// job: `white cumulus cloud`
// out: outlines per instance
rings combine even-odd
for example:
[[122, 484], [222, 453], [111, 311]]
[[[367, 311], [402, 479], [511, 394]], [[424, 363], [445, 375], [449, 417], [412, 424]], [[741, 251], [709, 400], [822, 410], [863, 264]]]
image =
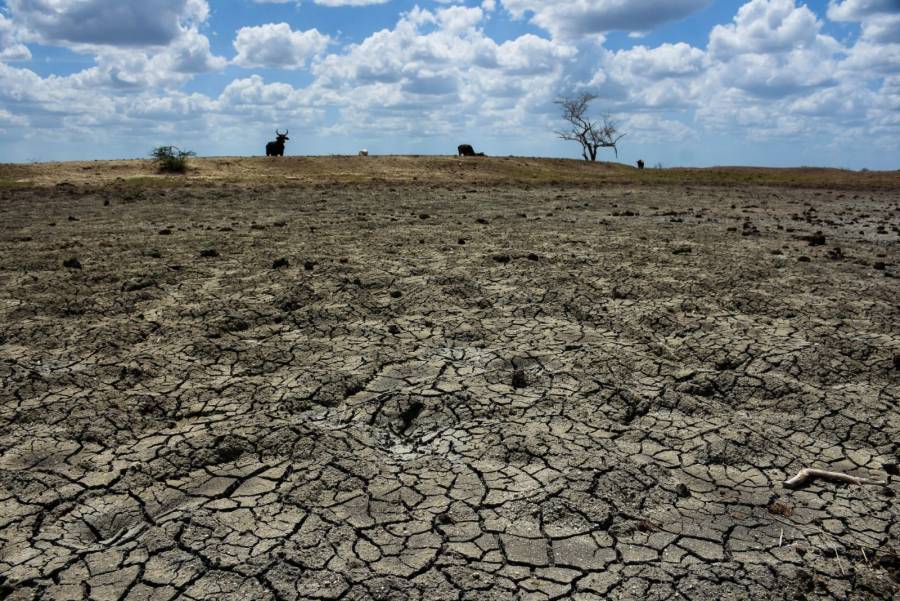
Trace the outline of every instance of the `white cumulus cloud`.
[[28, 48], [23, 44], [19, 43], [16, 28], [13, 22], [0, 13], [0, 60], [10, 61], [27, 60], [31, 59], [31, 54]]
[[184, 30], [203, 22], [208, 18], [209, 8], [206, 0], [143, 0], [136, 2], [117, 0], [7, 0], [6, 4], [13, 19], [22, 24], [39, 41], [47, 43], [135, 47], [167, 45], [181, 35]]
[[648, 31], [663, 23], [683, 18], [709, 5], [712, 0], [643, 0], [639, 2], [632, 0], [574, 0], [566, 1], [526, 0], [501, 0], [502, 4], [513, 17], [520, 18], [529, 15], [532, 22], [551, 33], [556, 37], [573, 37], [617, 31]]
[[286, 23], [272, 23], [259, 26], [240, 28], [233, 44], [237, 54], [233, 62], [244, 67], [275, 67], [294, 69], [305, 67], [309, 60], [324, 51], [331, 41], [330, 37], [314, 29], [303, 31], [295, 31]]
[[837, 2], [831, 0], [827, 13], [829, 19], [836, 21], [860, 22], [862, 26], [862, 38], [869, 42], [900, 43], [900, 0], [845, 0]]
[[[352, 6], [364, 6], [382, 4], [389, 2], [391, 0], [313, 0], [314, 4], [333, 7]], [[286, 4], [291, 3], [300, 4], [301, 0], [252, 0], [258, 4]]]

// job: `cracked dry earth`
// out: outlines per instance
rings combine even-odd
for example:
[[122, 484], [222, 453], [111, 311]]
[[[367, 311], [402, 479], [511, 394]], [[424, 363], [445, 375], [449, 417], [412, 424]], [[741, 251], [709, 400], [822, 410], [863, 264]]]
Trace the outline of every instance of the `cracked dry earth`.
[[[899, 462], [898, 193], [761, 188], [315, 185], [296, 187], [213, 185], [157, 190], [72, 187], [0, 191], [0, 587], [10, 599], [498, 600], [595, 599], [892, 599], [900, 592]], [[860, 486], [818, 480], [794, 491], [782, 484], [802, 467], [817, 467], [887, 482]]]

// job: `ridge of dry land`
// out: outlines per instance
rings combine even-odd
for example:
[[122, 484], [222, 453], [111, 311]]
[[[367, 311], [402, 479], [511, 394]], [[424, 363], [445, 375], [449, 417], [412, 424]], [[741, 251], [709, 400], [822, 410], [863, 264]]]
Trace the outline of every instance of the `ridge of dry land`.
[[211, 182], [288, 185], [349, 183], [426, 184], [560, 185], [607, 184], [634, 185], [750, 185], [833, 189], [900, 190], [900, 171], [855, 171], [821, 168], [779, 168], [731, 167], [648, 169], [641, 170], [619, 163], [600, 162], [590, 163], [579, 160], [518, 157], [496, 157], [462, 158], [442, 156], [319, 156], [315, 157], [216, 157], [191, 159], [189, 173], [182, 175], [165, 175], [156, 173], [151, 160], [82, 161], [24, 164], [0, 164], [0, 187], [49, 186], [63, 184], [98, 186], [113, 184], [140, 186], [207, 185]]

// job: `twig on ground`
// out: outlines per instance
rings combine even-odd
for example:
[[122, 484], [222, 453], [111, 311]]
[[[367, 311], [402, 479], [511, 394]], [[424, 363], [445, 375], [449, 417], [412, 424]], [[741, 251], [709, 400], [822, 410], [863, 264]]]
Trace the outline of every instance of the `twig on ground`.
[[826, 539], [826, 543], [830, 546], [833, 552], [838, 565], [841, 572], [842, 576], [846, 576], [840, 557], [839, 552], [836, 546], [832, 540]]
[[868, 484], [885, 486], [886, 482], [873, 480], [868, 478], [852, 476], [844, 473], [808, 468], [803, 468], [794, 477], [785, 481], [784, 485], [789, 488], [799, 488], [804, 486], [814, 479], [821, 479], [838, 482], [860, 485]]

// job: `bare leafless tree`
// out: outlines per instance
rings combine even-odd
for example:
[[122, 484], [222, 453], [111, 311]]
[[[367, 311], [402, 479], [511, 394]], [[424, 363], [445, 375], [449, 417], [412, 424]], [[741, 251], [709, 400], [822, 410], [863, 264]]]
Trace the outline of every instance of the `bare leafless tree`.
[[581, 93], [580, 95], [560, 98], [554, 102], [561, 106], [563, 111], [562, 118], [570, 124], [571, 128], [566, 131], [556, 131], [557, 135], [564, 140], [578, 141], [581, 145], [583, 157], [587, 161], [596, 161], [599, 148], [612, 148], [618, 157], [617, 142], [626, 135], [619, 134], [616, 122], [607, 115], [603, 115], [598, 122], [593, 121], [586, 115], [591, 103], [598, 96], [588, 93]]

